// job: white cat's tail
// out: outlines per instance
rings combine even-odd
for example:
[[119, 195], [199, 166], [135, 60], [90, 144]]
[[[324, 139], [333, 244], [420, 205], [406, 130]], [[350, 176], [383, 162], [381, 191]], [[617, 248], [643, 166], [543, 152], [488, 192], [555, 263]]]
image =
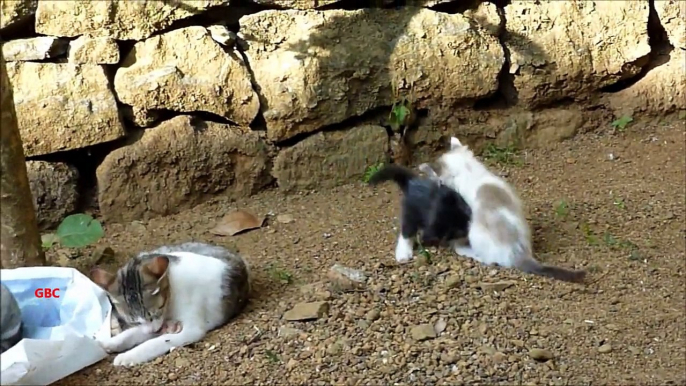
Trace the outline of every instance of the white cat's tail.
[[575, 270], [559, 267], [542, 264], [536, 260], [531, 255], [527, 255], [517, 260], [517, 268], [525, 272], [548, 277], [567, 282], [580, 283], [584, 281], [586, 273], [584, 270]]

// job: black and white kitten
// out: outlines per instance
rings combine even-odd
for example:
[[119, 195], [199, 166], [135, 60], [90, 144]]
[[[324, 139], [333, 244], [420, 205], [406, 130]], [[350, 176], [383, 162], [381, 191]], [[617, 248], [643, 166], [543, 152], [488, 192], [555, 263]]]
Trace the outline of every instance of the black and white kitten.
[[397, 263], [407, 263], [413, 258], [413, 240], [419, 232], [423, 245], [436, 245], [466, 238], [468, 234], [471, 217], [471, 208], [457, 191], [431, 178], [422, 178], [410, 169], [399, 165], [390, 164], [377, 171], [369, 180], [369, 185], [375, 185], [387, 181], [393, 181], [399, 186], [403, 193], [401, 205], [401, 229], [396, 248], [395, 255]]

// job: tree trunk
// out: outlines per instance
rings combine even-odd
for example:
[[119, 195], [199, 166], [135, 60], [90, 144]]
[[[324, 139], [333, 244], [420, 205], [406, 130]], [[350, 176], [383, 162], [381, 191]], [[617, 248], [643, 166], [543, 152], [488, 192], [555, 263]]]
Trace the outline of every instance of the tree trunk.
[[45, 265], [45, 257], [42, 248], [32, 196], [29, 185], [22, 143], [18, 127], [14, 105], [13, 94], [7, 74], [6, 63], [0, 51], [0, 225], [0, 267], [6, 269], [27, 266], [40, 266]]

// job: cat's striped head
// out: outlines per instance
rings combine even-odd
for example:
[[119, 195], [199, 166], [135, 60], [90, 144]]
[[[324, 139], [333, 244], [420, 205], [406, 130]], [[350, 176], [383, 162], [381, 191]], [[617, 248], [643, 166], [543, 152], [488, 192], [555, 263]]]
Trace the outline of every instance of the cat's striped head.
[[160, 329], [164, 319], [166, 306], [170, 295], [169, 286], [168, 269], [170, 257], [163, 255], [143, 255], [132, 259], [119, 269], [115, 276], [97, 267], [91, 271], [92, 280], [105, 290], [119, 318], [129, 326], [140, 325], [147, 325], [154, 332]]

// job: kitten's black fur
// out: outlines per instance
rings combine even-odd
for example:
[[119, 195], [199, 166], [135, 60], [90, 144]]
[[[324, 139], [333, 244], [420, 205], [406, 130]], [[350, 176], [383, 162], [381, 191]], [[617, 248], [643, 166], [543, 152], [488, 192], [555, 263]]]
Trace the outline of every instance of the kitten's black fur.
[[453, 240], [465, 239], [468, 234], [471, 217], [471, 209], [460, 194], [455, 190], [432, 179], [421, 177], [406, 167], [390, 164], [377, 171], [369, 180], [369, 185], [375, 185], [387, 181], [393, 181], [399, 186], [403, 193], [401, 219], [401, 235], [408, 239], [421, 233], [421, 241], [423, 245], [441, 245]]

